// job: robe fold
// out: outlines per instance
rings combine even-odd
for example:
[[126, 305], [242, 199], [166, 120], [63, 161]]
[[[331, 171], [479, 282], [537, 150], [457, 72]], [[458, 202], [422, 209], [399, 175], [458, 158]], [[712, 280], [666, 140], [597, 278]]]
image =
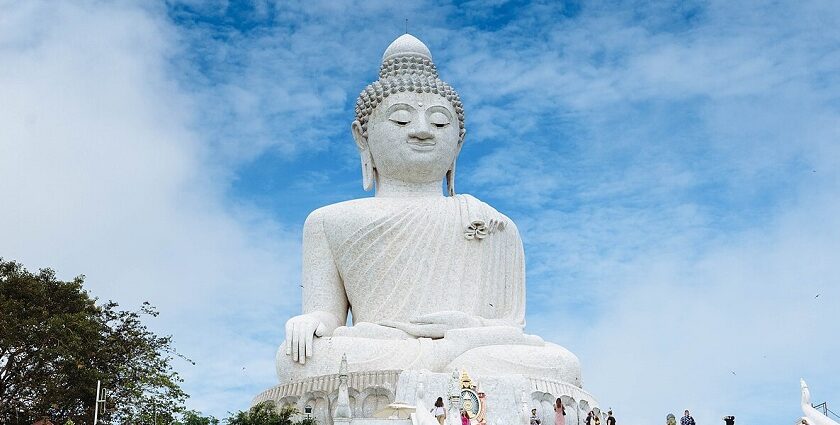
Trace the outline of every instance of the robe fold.
[[[452, 197], [399, 198], [370, 198], [334, 204], [323, 229], [344, 287], [355, 322], [378, 322], [384, 320], [408, 321], [422, 314], [451, 310], [459, 311], [513, 326], [524, 326], [525, 283], [524, 256], [520, 235], [512, 221], [488, 205], [469, 195], [457, 195]], [[481, 238], [467, 238], [471, 224], [487, 223], [488, 233]]]

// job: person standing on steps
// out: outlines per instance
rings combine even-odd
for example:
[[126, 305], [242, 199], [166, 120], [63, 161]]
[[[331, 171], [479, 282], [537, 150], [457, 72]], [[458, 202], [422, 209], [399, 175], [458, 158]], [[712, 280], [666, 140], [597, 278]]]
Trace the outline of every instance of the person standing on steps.
[[442, 397], [438, 397], [434, 405], [434, 407], [431, 411], [432, 415], [435, 417], [440, 425], [444, 425], [446, 417], [446, 411], [444, 407], [444, 403]]
[[561, 399], [557, 397], [555, 404], [554, 410], [555, 410], [555, 425], [566, 425], [565, 416], [566, 414], [564, 406]]
[[681, 418], [680, 425], [696, 425], [695, 421], [691, 415], [690, 417], [690, 413], [688, 409], [684, 411], [684, 416]]
[[537, 409], [535, 408], [531, 410], [530, 423], [530, 425], [540, 425], [542, 421], [538, 418], [537, 413]]
[[461, 410], [461, 424], [464, 425], [471, 425], [471, 423], [470, 419], [466, 410]]

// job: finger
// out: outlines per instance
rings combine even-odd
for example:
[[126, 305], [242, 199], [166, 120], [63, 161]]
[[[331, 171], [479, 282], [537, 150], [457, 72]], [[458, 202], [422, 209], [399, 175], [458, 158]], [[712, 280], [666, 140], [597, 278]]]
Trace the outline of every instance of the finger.
[[298, 334], [299, 330], [299, 326], [296, 322], [293, 326], [292, 339], [292, 358], [296, 363], [299, 359], [299, 345], [298, 343], [300, 338]]
[[383, 321], [376, 323], [382, 326], [398, 329], [410, 334], [413, 335], [411, 332], [411, 324], [403, 322], [394, 321], [390, 321], [386, 320], [387, 321]]
[[448, 328], [448, 326], [441, 324], [425, 324], [423, 325], [412, 325], [412, 330], [405, 330], [409, 333], [418, 337], [422, 337], [436, 339], [443, 338], [445, 332]]
[[286, 341], [286, 355], [291, 355], [292, 353], [293, 328], [292, 324], [288, 322], [287, 322], [285, 327]]
[[442, 338], [447, 327], [447, 326], [440, 324], [415, 324], [391, 321], [383, 321], [378, 324], [399, 329], [411, 335], [419, 337], [438, 338]]
[[305, 352], [305, 357], [311, 357], [312, 355], [313, 346], [314, 332], [315, 332], [313, 329], [309, 328], [307, 332], [305, 346], [306, 354]]
[[450, 327], [441, 323], [440, 325], [432, 325], [425, 327], [425, 337], [438, 339], [444, 337], [445, 333]]
[[298, 356], [300, 364], [305, 364], [306, 358], [305, 354], [306, 342], [306, 335], [308, 328], [307, 324], [302, 324], [299, 329], [298, 344]]
[[395, 328], [400, 329], [401, 322], [399, 322], [384, 320], [386, 321], [383, 321], [377, 322], [378, 325]]

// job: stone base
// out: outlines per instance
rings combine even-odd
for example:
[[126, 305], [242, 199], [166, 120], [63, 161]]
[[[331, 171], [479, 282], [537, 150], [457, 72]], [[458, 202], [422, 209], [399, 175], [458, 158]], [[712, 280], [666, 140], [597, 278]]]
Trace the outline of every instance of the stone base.
[[[371, 372], [352, 372], [348, 374], [348, 389], [353, 420], [334, 422], [332, 418], [335, 410], [339, 381], [337, 374], [318, 376], [276, 386], [263, 392], [253, 400], [254, 404], [272, 400], [278, 407], [292, 406], [303, 412], [306, 406], [312, 406], [312, 414], [321, 425], [351, 424], [356, 425], [395, 425], [412, 424], [411, 420], [374, 419], [373, 414], [392, 403], [418, 404], [418, 395], [424, 406], [431, 408], [438, 397], [443, 397], [449, 410], [448, 397], [455, 383], [451, 374], [412, 370], [392, 370]], [[588, 411], [593, 409], [601, 416], [599, 405], [592, 395], [572, 384], [556, 380], [516, 375], [497, 376], [472, 373], [467, 370], [477, 387], [476, 391], [486, 393], [486, 425], [512, 425], [527, 424], [531, 409], [536, 408], [543, 424], [554, 424], [553, 406], [556, 398], [561, 398], [566, 406], [566, 424], [571, 425], [581, 425]], [[461, 423], [450, 416], [446, 423]], [[423, 394], [417, 394], [422, 381]], [[448, 411], [448, 415], [453, 416], [453, 411]]]

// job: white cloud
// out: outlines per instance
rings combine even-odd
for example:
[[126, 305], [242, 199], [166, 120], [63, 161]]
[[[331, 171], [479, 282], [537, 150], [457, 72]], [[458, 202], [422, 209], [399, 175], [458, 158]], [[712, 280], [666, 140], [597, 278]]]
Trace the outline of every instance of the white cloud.
[[[180, 364], [194, 406], [221, 415], [225, 409], [245, 408], [253, 395], [274, 383], [272, 362], [274, 346], [280, 339], [279, 311], [296, 308], [298, 264], [298, 238], [257, 211], [224, 201], [221, 191], [226, 185], [218, 161], [211, 161], [206, 146], [192, 128], [196, 119], [194, 99], [167, 75], [170, 56], [178, 53], [177, 34], [160, 9], [92, 2], [67, 3], [27, 2], [3, 5], [0, 43], [0, 97], [3, 111], [0, 120], [0, 188], [4, 200], [0, 215], [0, 255], [23, 262], [28, 268], [53, 267], [65, 278], [85, 273], [88, 288], [98, 297], [117, 300], [130, 309], [147, 299], [163, 312], [151, 325], [162, 333], [173, 333], [179, 350], [199, 363], [196, 367]], [[226, 397], [227, 403], [216, 404], [218, 397]]]
[[[840, 318], [837, 309], [840, 270], [838, 204], [840, 117], [836, 77], [840, 62], [824, 60], [835, 56], [837, 31], [824, 25], [824, 17], [838, 14], [814, 3], [763, 10], [712, 2], [697, 22], [674, 32], [653, 30], [643, 11], [629, 21], [591, 10], [563, 26], [562, 57], [534, 45], [522, 54], [558, 71], [534, 75], [496, 65], [489, 54], [481, 69], [494, 69], [498, 85], [518, 82], [523, 88], [499, 97], [510, 105], [508, 134], [516, 134], [519, 116], [541, 110], [577, 110], [574, 129], [550, 140], [526, 131], [531, 158], [509, 154], [514, 146], [503, 145], [475, 163], [494, 166], [468, 172], [468, 180], [489, 194], [500, 193], [524, 201], [510, 203], [523, 231], [529, 263], [529, 329], [559, 341], [580, 355], [588, 388], [617, 411], [621, 423], [638, 424], [663, 421], [667, 413], [690, 408], [700, 423], [713, 423], [726, 414], [738, 415], [740, 424], [792, 421], [798, 414], [798, 377], [803, 376], [820, 391], [819, 400], [840, 400], [836, 361]], [[475, 98], [496, 96], [496, 89], [473, 87]], [[543, 113], [543, 122], [551, 122], [551, 113]], [[497, 40], [489, 35], [476, 43]], [[600, 49], [599, 60], [590, 55]]]
[[[95, 294], [132, 303], [148, 298], [164, 312], [155, 326], [174, 333], [179, 347], [200, 365], [184, 369], [192, 407], [216, 414], [245, 406], [252, 395], [273, 383], [272, 356], [286, 318], [297, 312], [298, 227], [272, 221], [263, 210], [231, 203], [224, 192], [241, 163], [273, 150], [286, 161], [317, 151], [330, 159], [327, 169], [277, 170], [293, 190], [349, 191], [326, 187], [350, 175], [358, 186], [357, 161], [346, 133], [355, 92], [374, 77], [380, 52], [402, 29], [402, 15], [416, 16], [410, 24], [431, 47], [443, 77], [458, 89], [467, 107], [468, 143], [459, 162], [459, 190], [484, 197], [520, 222], [529, 261], [529, 329], [564, 344], [582, 357], [586, 386], [618, 412], [620, 423], [636, 425], [664, 420], [665, 413], [691, 408], [703, 424], [732, 412], [742, 424], [794, 419], [798, 401], [796, 377], [808, 377], [816, 398], [840, 401], [837, 373], [838, 228], [840, 108], [837, 9], [830, 1], [768, 6], [733, 2], [585, 5], [578, 14], [548, 3], [525, 7], [488, 28], [459, 21], [494, 14], [421, 4], [261, 3], [254, 12], [259, 25], [249, 30], [187, 19], [176, 29], [160, 9], [95, 3], [56, 6], [35, 2], [4, 5], [0, 20], [0, 189], [11, 206], [0, 209], [0, 254], [24, 261], [30, 267], [53, 266], [67, 277], [84, 272]], [[208, 10], [227, 10], [228, 2], [207, 5]]]

